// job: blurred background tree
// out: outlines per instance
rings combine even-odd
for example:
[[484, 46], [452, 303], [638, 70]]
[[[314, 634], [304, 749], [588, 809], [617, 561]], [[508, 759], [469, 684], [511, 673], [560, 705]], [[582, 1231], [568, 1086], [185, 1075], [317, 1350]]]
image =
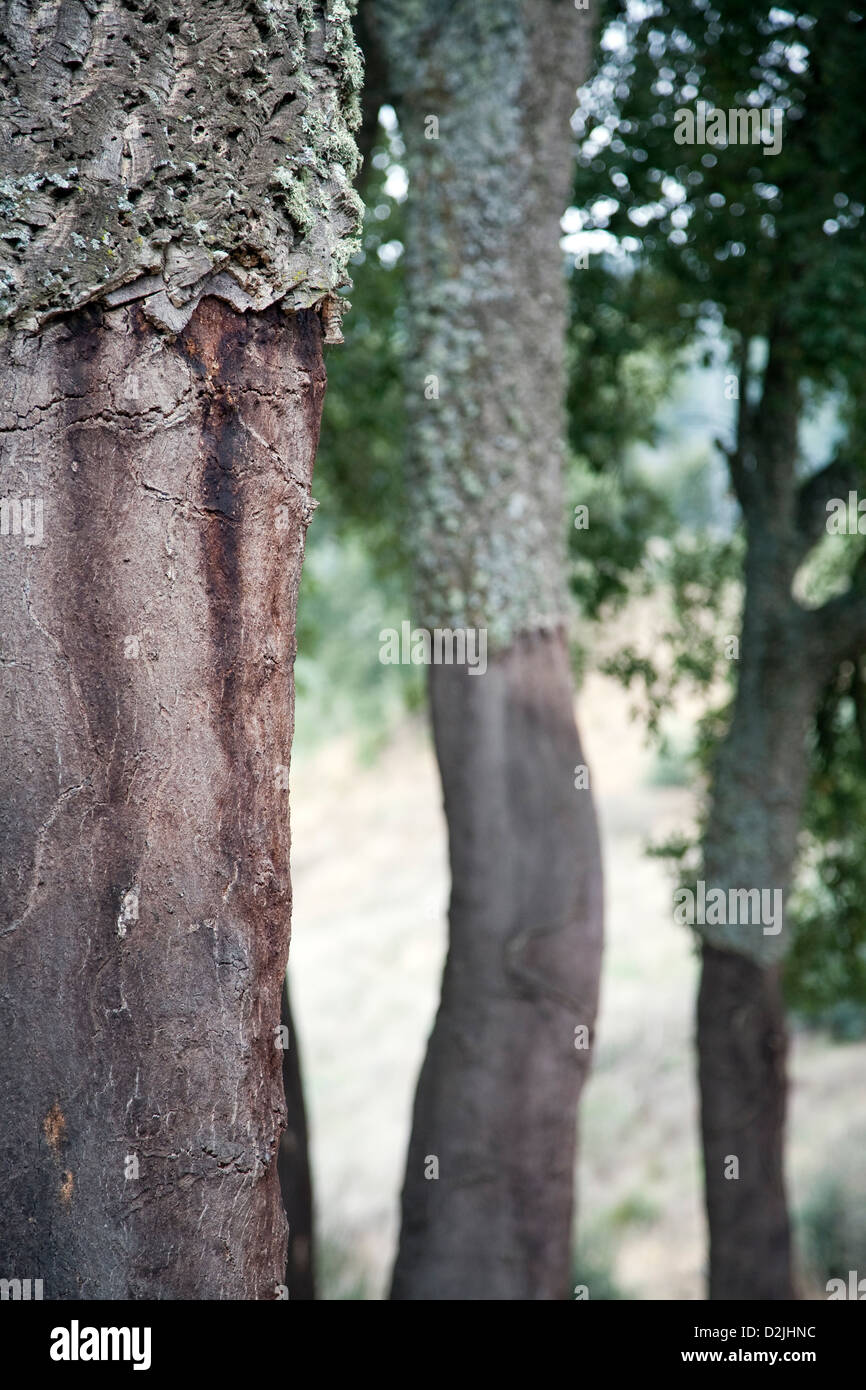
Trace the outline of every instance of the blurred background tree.
[[[730, 458], [747, 429], [758, 430], [761, 405], [787, 417], [763, 431], [788, 440], [787, 496], [809, 519], [808, 539], [823, 527], [823, 502], [857, 484], [863, 322], [863, 125], [856, 99], [863, 24], [846, 6], [830, 5], [820, 13], [682, 3], [632, 19], [612, 4], [577, 132], [581, 153], [573, 206], [563, 223], [570, 290], [568, 527], [572, 589], [582, 612], [605, 625], [635, 597], [662, 595], [667, 616], [662, 646], [628, 642], [606, 664], [610, 673], [642, 692], [641, 711], [655, 737], [664, 745], [667, 715], [687, 691], [699, 693], [707, 709], [677, 776], [707, 786], [731, 723], [742, 662], [727, 660], [723, 639], [741, 632], [749, 537], [743, 506], [728, 493]], [[300, 698], [339, 704], [344, 725], [362, 724], [364, 747], [374, 749], [395, 717], [393, 670], [384, 683], [371, 633], [405, 613], [409, 590], [402, 455], [406, 427], [399, 384], [406, 329], [403, 266], [404, 152], [394, 113], [386, 106], [369, 170], [367, 227], [346, 322], [347, 346], [329, 355], [329, 384], [316, 484], [322, 507], [310, 532], [301, 609]], [[866, 914], [863, 907], [864, 774], [861, 663], [855, 651], [826, 670], [795, 748], [804, 765], [798, 864], [785, 918], [782, 987], [793, 1016], [842, 1039], [862, 1036], [866, 1017]], [[674, 110], [703, 98], [727, 109], [755, 99], [786, 110], [782, 154], [768, 157], [753, 147], [677, 146], [672, 141]], [[857, 535], [825, 538], [802, 554], [786, 590], [808, 611], [859, 584]], [[793, 373], [775, 406], [765, 384], [772, 334], [795, 348]], [[687, 883], [704, 873], [703, 829], [664, 846]], [[412, 667], [397, 669], [403, 701], [416, 708], [424, 691]], [[802, 1227], [814, 1250], [815, 1212], [831, 1198], [814, 1199]], [[581, 670], [595, 642], [585, 628], [573, 659]], [[590, 526], [577, 531], [570, 518], [577, 504], [589, 506]], [[764, 521], [753, 523], [753, 549], [766, 551]], [[770, 1262], [782, 1287], [790, 1273], [788, 1259]], [[787, 1215], [775, 1201], [776, 1231], [786, 1231]], [[347, 590], [359, 607], [348, 618]], [[749, 1297], [738, 1266], [731, 1275]]]
[[[707, 597], [707, 587], [688, 578], [674, 670], [710, 682], [720, 659], [731, 655], [732, 700], [715, 721], [699, 870], [710, 886], [790, 889], [808, 779], [807, 737], [841, 663], [850, 663], [866, 645], [862, 544], [846, 537], [845, 556], [829, 594], [814, 553], [825, 535], [826, 503], [862, 482], [862, 366], [866, 337], [862, 217], [866, 170], [859, 88], [866, 43], [865, 18], [842, 3], [784, 9], [740, 3], [679, 0], [646, 10], [620, 6], [602, 40], [603, 55], [582, 108], [582, 144], [575, 199], [584, 233], [600, 232], [636, 266], [631, 277], [645, 311], [667, 299], [667, 342], [716, 338], [728, 356], [726, 396], [736, 404], [727, 439], [718, 440], [742, 514], [743, 617], [736, 648], [705, 627], [695, 649], [685, 652], [682, 637], [694, 636], [694, 596]], [[712, 1298], [790, 1298], [793, 1291], [783, 1164], [786, 1079], [780, 960], [793, 935], [704, 926], [698, 1035]], [[678, 112], [702, 101], [710, 108], [773, 110], [783, 125], [781, 148], [774, 152], [756, 143], [676, 143], [673, 134]], [[804, 447], [803, 424], [829, 398], [835, 403], [837, 428], [816, 464]], [[657, 684], [652, 663], [622, 660], [622, 672]], [[850, 941], [839, 916], [823, 940]], [[739, 1158], [739, 1181], [725, 1180], [729, 1155]], [[818, 851], [825, 880], [838, 853]], [[658, 277], [655, 297], [640, 293], [645, 275]], [[823, 757], [842, 748], [824, 734]], [[800, 945], [795, 966], [816, 955]]]

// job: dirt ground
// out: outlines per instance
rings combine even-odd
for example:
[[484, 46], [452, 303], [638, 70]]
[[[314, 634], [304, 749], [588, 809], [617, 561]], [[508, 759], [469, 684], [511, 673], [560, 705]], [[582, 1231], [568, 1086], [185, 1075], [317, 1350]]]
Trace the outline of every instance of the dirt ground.
[[[292, 778], [294, 925], [290, 971], [311, 1121], [323, 1297], [384, 1297], [397, 1234], [398, 1202], [414, 1086], [435, 1009], [445, 941], [445, 911], [448, 890], [445, 834], [434, 758], [423, 720], [405, 719], [374, 764], [359, 763], [352, 738], [339, 739], [296, 763]], [[692, 1034], [697, 965], [687, 931], [672, 924], [670, 869], [645, 855], [646, 844], [690, 824], [695, 805], [688, 789], [651, 784], [654, 755], [644, 745], [641, 728], [629, 720], [629, 699], [613, 681], [594, 673], [582, 689], [577, 711], [601, 821], [606, 875], [607, 939], [595, 1068], [582, 1105], [578, 1194], [580, 1230], [591, 1296], [605, 1297], [605, 1280], [594, 1283], [598, 1266], [626, 1298], [697, 1299], [703, 1297], [704, 1240]], [[851, 1141], [851, 1115], [862, 1102], [866, 1044], [834, 1045], [812, 1033], [793, 1040], [789, 1161], [792, 1203], [800, 1204], [818, 1175], [829, 1172]]]

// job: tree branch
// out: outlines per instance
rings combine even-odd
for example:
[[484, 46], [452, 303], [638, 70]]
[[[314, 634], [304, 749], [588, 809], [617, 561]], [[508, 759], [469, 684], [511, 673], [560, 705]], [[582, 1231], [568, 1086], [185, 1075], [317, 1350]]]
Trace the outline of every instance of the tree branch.
[[861, 474], [855, 462], [848, 456], [837, 455], [823, 468], [803, 481], [799, 488], [796, 503], [796, 524], [803, 555], [816, 543], [826, 531], [826, 502], [835, 497], [846, 497], [849, 490], [856, 487]]

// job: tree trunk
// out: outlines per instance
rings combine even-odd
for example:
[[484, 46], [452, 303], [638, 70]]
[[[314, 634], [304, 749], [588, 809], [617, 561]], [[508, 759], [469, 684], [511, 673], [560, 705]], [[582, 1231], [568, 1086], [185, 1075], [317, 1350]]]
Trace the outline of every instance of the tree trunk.
[[[791, 1270], [790, 1237], [783, 1164], [786, 1099], [786, 1029], [778, 966], [762, 968], [741, 954], [704, 946], [698, 1005], [699, 1076], [706, 1197], [710, 1237], [709, 1298], [715, 1300], [784, 1300], [794, 1298]], [[726, 1174], [732, 1155], [739, 1161], [736, 1179]]]
[[245, 314], [208, 297], [173, 344], [162, 341], [136, 308], [83, 311], [53, 326], [2, 366], [5, 490], [44, 500], [44, 544], [3, 537], [3, 860], [5, 868], [2, 984], [5, 1201], [0, 1216], [2, 1267], [44, 1279], [48, 1298], [274, 1297], [283, 1278], [286, 1238], [275, 1159], [283, 1110], [278, 1024], [289, 933], [289, 838], [285, 776], [292, 736], [294, 621], [324, 380], [319, 319], [315, 312]]
[[[791, 932], [783, 911], [779, 931], [761, 924], [703, 926], [702, 973], [697, 1012], [697, 1039], [706, 1194], [709, 1230], [709, 1297], [720, 1300], [786, 1300], [794, 1298], [784, 1167], [787, 1036], [780, 981], [782, 960]], [[790, 567], [780, 561], [771, 526], [757, 524], [750, 530], [746, 568], [746, 595], [737, 692], [730, 730], [719, 751], [713, 773], [710, 813], [704, 843], [704, 871], [709, 888], [779, 891], [785, 906], [793, 875], [807, 770], [806, 736], [820, 685], [818, 652], [812, 645], [810, 617], [790, 599]]]
[[767, 360], [757, 399], [753, 405], [749, 341], [740, 342], [739, 414], [736, 447], [729, 455], [730, 473], [746, 525], [745, 599], [736, 697], [730, 727], [715, 760], [703, 850], [706, 889], [766, 890], [782, 895], [781, 930], [760, 925], [702, 925], [703, 961], [697, 1021], [703, 1143], [710, 1244], [709, 1295], [714, 1300], [787, 1300], [795, 1298], [784, 1174], [787, 1042], [780, 976], [792, 929], [783, 914], [794, 873], [808, 767], [806, 737], [825, 683], [842, 660], [856, 657], [866, 642], [866, 598], [856, 569], [849, 589], [815, 609], [805, 609], [792, 597], [797, 569], [826, 531], [827, 500], [857, 484], [859, 456], [850, 439], [822, 469], [799, 481], [797, 469], [802, 397], [796, 335], [779, 309], [769, 330]]
[[43, 1278], [46, 1298], [276, 1298], [286, 1270], [286, 1235], [275, 1157], [284, 1111], [278, 1026], [290, 928], [287, 774], [292, 734], [296, 603], [324, 384], [321, 342], [337, 339], [335, 292], [344, 282], [361, 210], [352, 189], [360, 73], [347, 7], [286, 0], [275, 6], [216, 0], [181, 7], [48, 0], [10, 9], [0, 68], [0, 135], [6, 176], [0, 208], [0, 388], [5, 531], [0, 540], [4, 727], [0, 821], [3, 866], [0, 983], [4, 1112], [0, 1266], [8, 1275]]
[[572, 769], [583, 761], [574, 720], [567, 656], [561, 635], [522, 636], [479, 680], [457, 667], [432, 667], [433, 721], [448, 823], [452, 880], [449, 946], [439, 1010], [418, 1086], [403, 1197], [403, 1223], [392, 1297], [420, 1299], [559, 1299], [569, 1292], [577, 1103], [589, 1066], [589, 1043], [596, 1009], [601, 945], [599, 851], [591, 800], [574, 792]]
[[487, 671], [432, 665], [430, 683], [434, 729], [448, 825], [452, 879], [449, 950], [440, 1006], [416, 1096], [402, 1206], [402, 1229], [391, 1294], [396, 1299], [549, 1299], [569, 1296], [577, 1098], [588, 1067], [596, 1007], [601, 947], [601, 872], [591, 791], [574, 770], [582, 763], [565, 642], [564, 515], [562, 495], [565, 293], [559, 222], [569, 197], [572, 156], [569, 121], [588, 62], [589, 16], [555, 0], [482, 6], [463, 0], [417, 8], [375, 0], [365, 11], [368, 30], [381, 47], [404, 138], [408, 171], [406, 278], [410, 326], [406, 365], [417, 618], [429, 629], [478, 629], [490, 643]]
[[287, 978], [282, 997], [281, 1025], [287, 1030], [288, 1045], [283, 1054], [282, 1072], [287, 1112], [287, 1124], [280, 1139], [278, 1167], [283, 1204], [288, 1222], [288, 1251], [285, 1282], [289, 1298], [294, 1301], [309, 1301], [315, 1299], [315, 1280], [312, 1183], [309, 1155], [307, 1120], [298, 1043], [292, 1016]]

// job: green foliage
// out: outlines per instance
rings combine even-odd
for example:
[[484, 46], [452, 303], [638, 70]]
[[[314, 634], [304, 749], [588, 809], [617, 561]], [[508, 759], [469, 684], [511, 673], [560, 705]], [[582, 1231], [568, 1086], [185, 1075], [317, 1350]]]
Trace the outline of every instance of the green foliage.
[[[624, 365], [652, 349], [676, 372], [689, 346], [714, 333], [734, 359], [744, 400], [758, 406], [761, 350], [770, 336], [784, 339], [803, 392], [802, 424], [831, 397], [837, 405], [842, 452], [861, 460], [866, 338], [866, 247], [863, 222], [866, 199], [866, 133], [860, 91], [866, 53], [866, 15], [841, 0], [828, 0], [820, 6], [752, 4], [752, 0], [668, 0], [637, 6], [610, 3], [596, 72], [583, 97], [575, 199], [583, 231], [606, 237], [607, 251], [590, 270], [572, 275], [581, 323], [600, 311], [599, 331], [573, 330], [575, 385], [568, 400], [592, 461], [608, 452], [612, 498], [629, 492], [621, 477], [630, 439], [653, 441], [643, 410], [653, 403], [645, 378], [632, 371], [638, 387], [630, 395]], [[825, 698], [814, 732], [804, 830], [806, 849], [793, 909], [798, 928], [785, 972], [788, 997], [800, 1013], [850, 1034], [860, 1028], [866, 990], [866, 770], [860, 736], [859, 698], [843, 671]], [[725, 670], [722, 636], [735, 634], [743, 544], [698, 531], [691, 541], [678, 534], [664, 560], [638, 532], [617, 551], [614, 527], [596, 538], [624, 560], [601, 597], [633, 582], [672, 585], [672, 621], [660, 650], [624, 649], [606, 668], [643, 694], [643, 713], [656, 737], [678, 686], [710, 692], [734, 686], [735, 662]], [[777, 108], [783, 113], [781, 151], [771, 155], [755, 144], [687, 144], [673, 139], [680, 109], [696, 111], [698, 101], [719, 109]], [[822, 542], [800, 573], [797, 591], [812, 604], [848, 586], [862, 546]], [[696, 764], [707, 773], [729, 720], [730, 698], [715, 699], [699, 730]], [[582, 381], [594, 381], [602, 409], [618, 412], [607, 438], [590, 415], [578, 425]], [[675, 862], [682, 882], [691, 881], [699, 865], [699, 843], [686, 837], [657, 849]]]
[[359, 755], [372, 757], [396, 719], [408, 708], [416, 708], [424, 698], [424, 681], [421, 667], [381, 664], [379, 633], [385, 627], [397, 628], [408, 615], [405, 594], [396, 576], [378, 574], [363, 542], [351, 529], [341, 537], [325, 531], [307, 551], [298, 617], [298, 653], [295, 666], [298, 707], [295, 748], [301, 756], [323, 739], [346, 733], [360, 734]]
[[384, 133], [372, 156], [364, 190], [367, 209], [361, 252], [352, 259], [352, 309], [344, 321], [345, 345], [328, 352], [328, 380], [316, 474], [316, 485], [326, 526], [342, 537], [350, 533], [361, 535], [373, 558], [377, 574], [398, 576], [408, 590], [407, 559], [404, 545], [406, 502], [403, 468], [404, 418], [401, 358], [405, 337], [405, 317], [402, 256], [403, 211], [401, 198], [386, 191], [404, 147], [394, 130]]
[[398, 626], [410, 614], [408, 563], [404, 544], [406, 509], [403, 467], [404, 424], [401, 355], [404, 331], [401, 194], [388, 193], [403, 148], [396, 131], [384, 131], [372, 156], [365, 191], [368, 208], [361, 252], [353, 258], [352, 310], [344, 320], [345, 345], [330, 350], [327, 357], [328, 382], [314, 486], [319, 506], [309, 530], [298, 612], [298, 654], [296, 673], [299, 705], [297, 744], [299, 753], [325, 735], [360, 729], [363, 753], [372, 754], [399, 711], [417, 706], [423, 698], [423, 679], [418, 667], [384, 666], [378, 661], [380, 629]]
[[[722, 633], [732, 630], [729, 622], [736, 605], [741, 563], [741, 538], [717, 538], [707, 532], [695, 534], [684, 533], [666, 547], [646, 571], [647, 588], [664, 588], [670, 595], [670, 611], [657, 651], [651, 658], [633, 646], [624, 647], [601, 667], [629, 688], [635, 686], [639, 702], [636, 707], [653, 737], [661, 737], [661, 720], [681, 688], [703, 693], [732, 679], [732, 663], [726, 659]], [[711, 751], [703, 732], [698, 746], [704, 766]]]
[[580, 1242], [575, 1259], [572, 1280], [572, 1288], [568, 1294], [573, 1297], [573, 1291], [576, 1286], [585, 1286], [589, 1295], [589, 1301], [623, 1301], [629, 1299], [629, 1295], [623, 1291], [617, 1283], [612, 1268], [612, 1261], [607, 1242], [598, 1237], [583, 1237]]
[[570, 311], [567, 341], [567, 436], [572, 458], [568, 476], [570, 511], [579, 503], [590, 507], [590, 527], [569, 530], [570, 584], [585, 614], [598, 618], [604, 609], [614, 610], [626, 600], [646, 558], [647, 548], [654, 536], [671, 535], [675, 524], [662, 492], [635, 467], [634, 445], [658, 443], [657, 413], [681, 365], [678, 353], [683, 338], [669, 331], [677, 317], [668, 282], [601, 255], [583, 269], [572, 264], [570, 279]]
[[836, 1038], [845, 1039], [866, 1035], [866, 783], [863, 757], [866, 750], [866, 681], [863, 667], [846, 661], [824, 694], [812, 736], [811, 773], [805, 821], [805, 848], [791, 910], [795, 926], [793, 944], [785, 965], [785, 986], [789, 1003], [801, 1016], [827, 1027]]
[[[627, 462], [632, 443], [656, 439], [657, 406], [682, 368], [687, 348], [713, 327], [734, 351], [783, 327], [795, 348], [801, 380], [814, 391], [847, 385], [851, 397], [862, 397], [862, 366], [866, 353], [866, 260], [863, 233], [866, 151], [858, 91], [866, 52], [866, 19], [841, 0], [828, 0], [815, 15], [810, 8], [753, 5], [750, 0], [671, 0], [645, 8], [622, 4], [605, 7], [612, 24], [604, 31], [597, 70], [583, 95], [574, 199], [583, 232], [606, 235], [610, 251], [571, 273], [569, 444], [587, 468], [607, 476], [611, 504], [600, 516], [595, 536], [572, 535], [575, 592], [590, 611], [624, 594], [652, 536], [671, 532]], [[676, 144], [676, 111], [695, 110], [699, 101], [719, 108], [777, 108], [784, 113], [782, 149], [774, 156], [751, 144]], [[591, 565], [602, 571], [595, 583], [586, 576]]]
[[573, 265], [569, 281], [570, 315], [568, 338], [567, 436], [573, 452], [595, 472], [607, 471], [613, 463], [621, 465], [634, 441], [655, 442], [657, 408], [669, 393], [677, 364], [676, 350], [685, 341], [682, 334], [671, 331], [678, 318], [671, 282], [608, 257], [597, 256], [582, 270]]
[[580, 530], [573, 524], [569, 533], [570, 584], [585, 613], [598, 617], [606, 606], [614, 609], [622, 604], [630, 594], [633, 580], [646, 560], [646, 551], [651, 537], [669, 532], [674, 524], [663, 495], [632, 468], [625, 466], [597, 473], [576, 459], [568, 474], [571, 515], [577, 505], [586, 505], [589, 511], [589, 526]]
[[838, 1176], [823, 1179], [815, 1185], [799, 1217], [801, 1240], [809, 1272], [823, 1285], [831, 1278], [847, 1278], [849, 1270], [863, 1271], [866, 1266], [866, 1192], [861, 1175], [847, 1178]]
[[[802, 375], [825, 381], [860, 373], [866, 347], [866, 268], [862, 254], [866, 159], [860, 89], [866, 53], [866, 17], [843, 0], [822, 0], [821, 7], [756, 5], [750, 0], [668, 0], [650, 7], [620, 6], [616, 24], [605, 35], [603, 56], [583, 107], [584, 131], [576, 183], [576, 204], [583, 210], [585, 230], [604, 229], [627, 251], [675, 282], [679, 324], [686, 331], [713, 317], [739, 340], [765, 336], [781, 317], [797, 347]], [[719, 108], [777, 108], [784, 112], [781, 152], [767, 156], [756, 144], [679, 144], [673, 139], [678, 109], [695, 109], [698, 100]]]

